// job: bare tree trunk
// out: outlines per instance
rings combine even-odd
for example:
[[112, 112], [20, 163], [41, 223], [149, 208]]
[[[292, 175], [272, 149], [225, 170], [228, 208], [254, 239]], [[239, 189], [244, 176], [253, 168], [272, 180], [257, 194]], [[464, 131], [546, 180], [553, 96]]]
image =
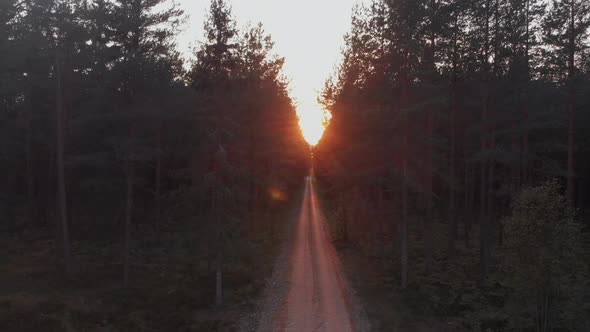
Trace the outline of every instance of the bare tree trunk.
[[[510, 192], [516, 192], [522, 183], [521, 175], [522, 165], [522, 153], [519, 141], [521, 133], [519, 131], [519, 121], [523, 121], [522, 112], [525, 101], [524, 96], [525, 85], [529, 81], [517, 75], [516, 80], [517, 80], [518, 104], [517, 109], [511, 117], [511, 152], [512, 156], [510, 166], [510, 174], [511, 178], [510, 183], [511, 187]], [[512, 50], [518, 50], [519, 45], [515, 40], [511, 44]], [[520, 55], [516, 52], [515, 59]]]
[[[481, 280], [483, 281], [487, 275], [488, 268], [487, 261], [487, 241], [488, 229], [487, 225], [488, 223], [486, 213], [486, 176], [487, 168], [486, 157], [482, 157], [480, 164], [480, 238], [480, 254]], [[481, 151], [485, 153], [487, 137], [487, 105], [488, 101], [486, 96], [484, 102], [482, 116], [482, 123], [484, 127], [481, 134]]]
[[71, 259], [71, 253], [69, 233], [67, 206], [67, 200], [65, 178], [64, 151], [64, 128], [62, 90], [61, 76], [62, 78], [60, 58], [56, 49], [56, 126], [57, 142], [56, 146], [57, 152], [57, 156], [58, 190], [57, 194], [58, 198], [58, 209], [62, 234], [62, 242], [64, 271], [67, 277], [71, 277], [72, 272]]
[[[131, 240], [131, 228], [134, 199], [133, 195], [134, 173], [134, 165], [132, 159], [132, 155], [128, 156], [129, 160], [126, 161], [126, 201], [125, 220], [124, 241], [123, 284], [126, 289], [129, 285], [130, 254]], [[130, 137], [133, 137], [133, 134], [131, 133]]]
[[455, 171], [456, 137], [456, 127], [455, 123], [456, 119], [455, 83], [453, 82], [451, 102], [451, 145], [449, 171], [449, 199], [448, 222], [448, 248], [449, 256], [453, 256], [455, 249], [455, 242], [457, 234], [457, 225], [455, 217]]
[[469, 249], [469, 235], [471, 223], [471, 219], [472, 215], [470, 201], [471, 203], [471, 177], [470, 172], [469, 165], [467, 161], [467, 153], [468, 152], [464, 151], [464, 209], [463, 213], [464, 231], [464, 237], [465, 247]]
[[[568, 160], [567, 183], [567, 191], [569, 200], [571, 204], [575, 206], [575, 159], [574, 155], [575, 145], [575, 137], [574, 139], [575, 131], [575, 114], [574, 107], [575, 99], [574, 92], [570, 91], [569, 99], [568, 104]], [[573, 87], [570, 89], [573, 90]]]
[[[477, 171], [477, 166], [473, 165], [471, 168], [470, 177], [470, 193], [471, 191], [470, 198], [469, 206], [470, 212], [470, 222], [468, 223], [469, 229], [468, 234], [470, 234], [473, 225], [474, 219], [475, 221], [477, 215], [476, 211], [477, 201], [476, 203], [477, 192], [478, 188], [477, 187], [478, 176]], [[469, 246], [469, 241], [465, 243]]]
[[215, 303], [217, 307], [221, 307], [223, 304], [222, 282], [222, 274], [223, 258], [222, 251], [218, 250], [217, 254], [216, 263], [216, 282]]
[[[45, 218], [44, 222], [46, 225], [50, 225], [55, 222], [55, 209], [57, 205], [55, 201], [55, 193], [58, 193], [56, 182], [56, 169], [57, 167], [56, 146], [57, 139], [49, 145], [48, 161], [47, 172], [46, 177], [47, 189], [45, 193], [44, 204], [44, 210]], [[55, 227], [56, 233], [55, 232], [56, 238], [60, 238], [60, 226]]]
[[[513, 116], [511, 127], [512, 131], [511, 144], [511, 150], [512, 156], [519, 156], [520, 154], [518, 140], [519, 135], [517, 131], [518, 125], [516, 116]], [[520, 186], [521, 182], [520, 175], [518, 159], [515, 158], [511, 165], [511, 177], [512, 191], [516, 191], [516, 189]]]
[[574, 86], [575, 62], [575, 34], [574, 30], [575, 26], [575, 4], [573, 0], [570, 5], [569, 44], [568, 75], [569, 84], [568, 117], [568, 150], [567, 173], [567, 191], [569, 200], [572, 205], [575, 205], [575, 163], [574, 150], [575, 140], [574, 133], [575, 129], [574, 125], [575, 117], [575, 95]]
[[[488, 265], [488, 269], [494, 242], [494, 237], [492, 236], [497, 228], [498, 223], [494, 216], [494, 191], [495, 161], [493, 157], [488, 160], [488, 169], [487, 210], [487, 228], [488, 232], [486, 234], [486, 249], [485, 253], [486, 255], [485, 260]], [[492, 123], [489, 134], [489, 144], [492, 151], [495, 149], [495, 127]], [[495, 108], [496, 101], [494, 97], [493, 108]], [[492, 119], [489, 121], [493, 123]]]
[[162, 158], [161, 135], [161, 127], [158, 127], [157, 138], [157, 152], [155, 173], [155, 221], [156, 235], [159, 242], [161, 235], [161, 180]]
[[[481, 279], [481, 283], [483, 283], [488, 273], [488, 263], [487, 259], [488, 255], [488, 222], [488, 216], [486, 216], [486, 179], [487, 157], [483, 156], [481, 161], [480, 206], [480, 257]], [[483, 99], [482, 116], [481, 151], [485, 153], [487, 142], [488, 129], [487, 118], [489, 99], [489, 40], [490, 0], [486, 0], [486, 11], [485, 42], [484, 51], [485, 61], [484, 65], [485, 69], [485, 95]]]
[[29, 89], [29, 93], [28, 100], [25, 113], [25, 146], [26, 168], [27, 196], [27, 222], [32, 224], [34, 216], [33, 212], [35, 211], [34, 200], [34, 185], [33, 162], [33, 149], [32, 126], [32, 96], [31, 89]]
[[522, 122], [523, 132], [521, 160], [521, 183], [528, 184], [529, 182], [529, 166], [528, 159], [529, 141], [528, 124], [529, 120], [528, 109], [528, 86], [530, 79], [529, 48], [530, 50], [530, 1], [528, 0], [526, 2], [525, 29], [526, 38], [525, 45], [525, 66], [526, 72], [525, 77], [526, 81], [524, 89], [524, 104], [522, 108], [523, 116]]
[[[428, 143], [428, 155], [427, 166], [428, 177], [427, 208], [427, 215], [424, 226], [425, 226], [424, 235], [425, 257], [425, 269], [427, 273], [430, 273], [432, 268], [433, 254], [433, 242], [432, 229], [434, 213], [433, 208], [433, 184], [434, 178], [433, 155], [433, 151], [434, 149], [432, 141]], [[432, 140], [434, 132], [434, 110], [430, 109], [428, 113], [427, 125], [428, 127], [428, 138]]]
[[[535, 324], [536, 330], [537, 332], [541, 332], [541, 313], [539, 310], [539, 305], [538, 300], [537, 298], [537, 302], [535, 304]], [[536, 297], [538, 298], [538, 296]]]
[[529, 159], [529, 128], [528, 95], [530, 79], [530, 62], [529, 58], [530, 40], [530, 27], [531, 23], [530, 16], [530, 1], [526, 0], [525, 31], [526, 35], [525, 46], [525, 68], [526, 72], [525, 76], [524, 97], [524, 104], [522, 109], [523, 115], [523, 133], [522, 142], [521, 165], [522, 169], [521, 174], [521, 183], [528, 184], [530, 183]]
[[[430, 273], [432, 269], [433, 255], [433, 237], [434, 209], [433, 199], [434, 193], [434, 156], [433, 158], [434, 150], [434, 110], [430, 108], [427, 115], [427, 136], [428, 140], [427, 145], [428, 154], [427, 158], [428, 185], [427, 200], [427, 213], [424, 225], [424, 239], [425, 261], [425, 272]], [[436, 81], [436, 33], [435, 18], [437, 14], [437, 0], [431, 0], [430, 6], [431, 11], [430, 16], [431, 16], [430, 37], [430, 62], [432, 73], [432, 81]]]
[[386, 238], [387, 231], [386, 226], [384, 215], [383, 213], [385, 204], [384, 203], [384, 193], [383, 188], [378, 184], [375, 189], [377, 193], [377, 199], [376, 206], [374, 214], [378, 224], [377, 226], [379, 231], [379, 233], [382, 237], [382, 240]]
[[[453, 46], [452, 65], [452, 78], [450, 95], [451, 109], [450, 128], [451, 126], [451, 145], [449, 171], [449, 199], [448, 222], [448, 248], [449, 256], [452, 257], [455, 251], [455, 241], [457, 237], [456, 206], [455, 207], [456, 194], [455, 190], [456, 182], [455, 176], [456, 168], [456, 117], [458, 101], [457, 100], [457, 47], [457, 37], [455, 32], [452, 39]], [[454, 27], [457, 28], [458, 24], [458, 18], [455, 14], [454, 21]]]
[[402, 144], [403, 142], [402, 179], [402, 211], [401, 235], [401, 287], [402, 289], [407, 287], [408, 262], [408, 197], [407, 171], [408, 155], [409, 151], [408, 147], [408, 128], [407, 130], [408, 122], [408, 116], [403, 108], [407, 106], [408, 102], [408, 89], [409, 83], [406, 77], [402, 78], [404, 79], [401, 94], [401, 103], [402, 107], [401, 112], [403, 112], [403, 120], [402, 122], [404, 126]]
[[214, 193], [213, 204], [213, 210], [215, 219], [216, 235], [216, 243], [217, 251], [216, 249], [215, 278], [215, 303], [216, 307], [221, 307], [223, 304], [223, 294], [222, 281], [223, 273], [222, 232], [222, 224], [221, 216], [222, 210], [220, 193], [217, 192], [217, 189], [213, 189]]
[[529, 144], [528, 121], [528, 111], [525, 107], [524, 114], [524, 119], [523, 128], [524, 126], [522, 155], [521, 159], [522, 161], [522, 182], [525, 184], [529, 184], [531, 180], [530, 179], [530, 173], [529, 168], [530, 168], [528, 159], [529, 151]]
[[[406, 152], [404, 152], [403, 163], [402, 196], [403, 212], [402, 221], [400, 229], [401, 233], [401, 287], [402, 289], [407, 287], [407, 280], [408, 258], [408, 233], [407, 235], [408, 227], [408, 192], [406, 176], [407, 176], [407, 159]], [[404, 146], [407, 146], [407, 137], [404, 133]]]
[[544, 326], [543, 330], [546, 331], [550, 330], [548, 327], [549, 306], [548, 296], [545, 296], [544, 316]]

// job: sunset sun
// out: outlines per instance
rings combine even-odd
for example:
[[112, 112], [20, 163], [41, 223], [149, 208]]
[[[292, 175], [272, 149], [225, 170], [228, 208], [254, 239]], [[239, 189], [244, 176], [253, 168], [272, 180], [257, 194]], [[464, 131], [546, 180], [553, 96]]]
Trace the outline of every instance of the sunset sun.
[[319, 106], [315, 107], [299, 107], [297, 111], [299, 119], [299, 124], [302, 134], [309, 145], [316, 146], [322, 137], [331, 117], [330, 113]]

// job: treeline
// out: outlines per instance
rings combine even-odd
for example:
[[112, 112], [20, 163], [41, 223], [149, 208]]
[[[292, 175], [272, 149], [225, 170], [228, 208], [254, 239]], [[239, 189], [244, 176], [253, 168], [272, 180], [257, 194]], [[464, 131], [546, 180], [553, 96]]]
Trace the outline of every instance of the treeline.
[[265, 230], [270, 226], [264, 217], [279, 203], [271, 199], [269, 188], [287, 194], [298, 188], [301, 177], [306, 170], [307, 150], [298, 128], [297, 119], [281, 70], [284, 60], [273, 53], [273, 43], [260, 24], [239, 29], [225, 0], [213, 0], [206, 20], [204, 40], [197, 45], [195, 61], [185, 62], [176, 49], [174, 38], [186, 18], [181, 10], [167, 0], [6, 0], [0, 4], [0, 227], [4, 232], [43, 227], [56, 230], [60, 262], [69, 276], [73, 270], [71, 243], [97, 240], [122, 241], [123, 281], [129, 284], [130, 255], [139, 236], [152, 233], [157, 239], [163, 227], [176, 222], [187, 222], [197, 229], [217, 262], [219, 294], [221, 290], [221, 270], [226, 243], [243, 239], [247, 231]]
[[[416, 269], [438, 281], [450, 275], [432, 271], [442, 262], [468, 261], [463, 254], [467, 249], [479, 256], [478, 273], [467, 276], [483, 284], [499, 270], [505, 256], [506, 238], [529, 238], [536, 231], [549, 233], [521, 245], [534, 247], [540, 257], [555, 238], [565, 233], [545, 228], [552, 223], [567, 218], [566, 228], [577, 225], [567, 211], [550, 221], [537, 212], [533, 215], [539, 219], [523, 228], [502, 221], [513, 212], [523, 218], [526, 203], [511, 200], [524, 187], [540, 185], [548, 179], [559, 178], [564, 189], [552, 182], [532, 191], [547, 205], [547, 194], [562, 208], [560, 195], [566, 193], [571, 206], [579, 207], [578, 217], [583, 216], [586, 203], [590, 160], [587, 156], [590, 140], [588, 133], [590, 100], [590, 2], [581, 0], [452, 0], [402, 1], [375, 0], [369, 5], [354, 8], [350, 33], [346, 35], [342, 62], [333, 78], [327, 81], [321, 100], [334, 117], [316, 151], [316, 172], [334, 205], [342, 237], [355, 243], [393, 243], [399, 250], [399, 283], [402, 289], [417, 282], [409, 277]], [[554, 286], [536, 284], [539, 298], [551, 292], [548, 307], [539, 304], [536, 318], [559, 311]], [[587, 278], [587, 265], [570, 271], [564, 268], [554, 273], [564, 278]], [[552, 316], [544, 320], [543, 331], [558, 327], [564, 321]], [[529, 191], [527, 205], [542, 208]], [[582, 243], [562, 236], [562, 243]], [[553, 252], [555, 260], [566, 259], [559, 253]], [[411, 253], [419, 250], [419, 261]], [[537, 276], [523, 274], [532, 281]]]

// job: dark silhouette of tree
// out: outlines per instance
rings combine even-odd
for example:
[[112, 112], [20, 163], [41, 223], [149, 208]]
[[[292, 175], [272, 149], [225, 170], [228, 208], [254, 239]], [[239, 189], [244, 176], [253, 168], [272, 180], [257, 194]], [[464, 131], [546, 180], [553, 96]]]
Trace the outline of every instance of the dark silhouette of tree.
[[[206, 174], [213, 179], [208, 189], [215, 198], [211, 204], [212, 217], [217, 221], [213, 227], [215, 243], [212, 247], [216, 257], [216, 305], [222, 305], [222, 275], [224, 251], [228, 250], [225, 241], [235, 231], [232, 221], [246, 215], [251, 216], [254, 221], [264, 220], [264, 216], [270, 207], [267, 191], [279, 185], [285, 189], [294, 185], [285, 181], [291, 177], [290, 173], [304, 165], [307, 151], [297, 125], [297, 119], [286, 90], [287, 86], [280, 73], [285, 60], [272, 54], [273, 43], [270, 36], [266, 35], [261, 24], [238, 31], [229, 6], [225, 1], [213, 0], [211, 4], [205, 27], [205, 42], [198, 47], [194, 64], [189, 76], [191, 86], [196, 95], [196, 105], [199, 120], [207, 124], [208, 136], [203, 146], [203, 155], [193, 161], [200, 163], [204, 158], [211, 165], [218, 166], [193, 173], [193, 182], [197, 182]], [[224, 159], [229, 166], [219, 169], [219, 151], [223, 151]], [[266, 228], [275, 228], [272, 224], [261, 223]]]
[[[540, 1], [375, 1], [368, 7], [357, 7], [353, 13], [350, 32], [346, 35], [342, 63], [324, 89], [321, 102], [332, 112], [333, 118], [315, 153], [317, 177], [335, 201], [352, 211], [362, 211], [368, 204], [371, 214], [355, 213], [353, 223], [361, 224], [355, 234], [348, 233], [346, 239], [360, 244], [379, 242], [387, 232], [380, 225], [385, 215], [391, 216], [397, 231], [395, 246], [400, 245], [400, 283], [403, 289], [413, 282], [407, 280], [408, 271], [417, 265], [431, 272], [434, 257], [456, 256], [459, 236], [463, 236], [466, 250], [470, 250], [470, 235], [473, 225], [479, 232], [479, 279], [483, 284], [494, 272], [505, 230], [499, 220], [508, 213], [511, 197], [523, 187], [557, 175], [571, 181], [573, 172], [563, 170], [558, 164], [567, 159], [561, 134], [558, 96], [564, 93], [571, 95], [572, 85], [582, 89], [587, 83], [581, 69], [587, 58], [588, 32], [586, 4], [566, 1], [547, 4]], [[407, 255], [420, 246], [425, 259], [413, 263]], [[447, 231], [442, 234], [438, 229], [436, 220], [446, 220]], [[408, 232], [416, 232], [416, 243], [409, 242]], [[567, 76], [572, 63], [577, 63], [573, 76]], [[575, 8], [573, 29], [568, 28], [573, 9]], [[384, 193], [381, 204], [373, 187]], [[582, 101], [577, 101], [572, 108], [583, 109]], [[580, 148], [568, 143], [571, 154]], [[442, 236], [445, 240], [445, 250], [438, 245]], [[574, 49], [574, 62], [569, 60]]]
[[[70, 233], [75, 243], [80, 233], [104, 234], [122, 224], [124, 228], [122, 246], [123, 283], [129, 286], [133, 263], [134, 241], [140, 241], [144, 220], [149, 220], [158, 239], [180, 203], [190, 200], [198, 214], [209, 210], [209, 197], [204, 175], [210, 170], [213, 152], [220, 145], [227, 151], [230, 173], [231, 204], [227, 202], [233, 219], [255, 220], [251, 227], [276, 228], [266, 217], [278, 203], [269, 202], [268, 190], [272, 186], [289, 193], [299, 187], [306, 164], [308, 150], [300, 134], [295, 113], [281, 71], [284, 60], [273, 53], [273, 43], [260, 24], [240, 31], [231, 17], [228, 5], [223, 1], [213, 1], [206, 27], [206, 41], [196, 52], [196, 61], [189, 75], [183, 70], [184, 62], [175, 48], [174, 39], [183, 17], [182, 11], [167, 1], [85, 1], [32, 0], [2, 2], [0, 16], [2, 62], [0, 66], [0, 97], [2, 128], [1, 169], [9, 176], [2, 180], [1, 201], [10, 220], [9, 228], [29, 227], [31, 223], [49, 225], [54, 223], [59, 255], [68, 276], [74, 276]], [[89, 221], [84, 215], [92, 211], [104, 224]], [[133, 235], [134, 226], [139, 231], [137, 240]]]
[[544, 17], [543, 26], [544, 41], [549, 48], [544, 54], [549, 58], [547, 62], [552, 78], [557, 81], [565, 82], [568, 90], [567, 111], [567, 138], [567, 187], [569, 200], [575, 205], [575, 122], [576, 94], [575, 81], [579, 71], [579, 52], [586, 47], [588, 27], [590, 26], [590, 5], [585, 1], [566, 0], [566, 1], [552, 1], [548, 14]]

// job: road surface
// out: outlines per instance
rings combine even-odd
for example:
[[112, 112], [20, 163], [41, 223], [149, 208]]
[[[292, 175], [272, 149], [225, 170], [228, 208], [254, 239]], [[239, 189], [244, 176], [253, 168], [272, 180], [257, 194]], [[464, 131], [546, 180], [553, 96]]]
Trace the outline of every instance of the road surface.
[[311, 177], [307, 177], [303, 199], [293, 237], [293, 243], [287, 255], [288, 265], [288, 271], [283, 278], [288, 279], [286, 292], [282, 295], [274, 295], [284, 297], [279, 302], [280, 308], [272, 319], [271, 327], [262, 330], [282, 331], [291, 332], [324, 331], [346, 332], [354, 330], [349, 309], [350, 305], [349, 296], [336, 252], [328, 237], [323, 225], [323, 218], [313, 185]]

